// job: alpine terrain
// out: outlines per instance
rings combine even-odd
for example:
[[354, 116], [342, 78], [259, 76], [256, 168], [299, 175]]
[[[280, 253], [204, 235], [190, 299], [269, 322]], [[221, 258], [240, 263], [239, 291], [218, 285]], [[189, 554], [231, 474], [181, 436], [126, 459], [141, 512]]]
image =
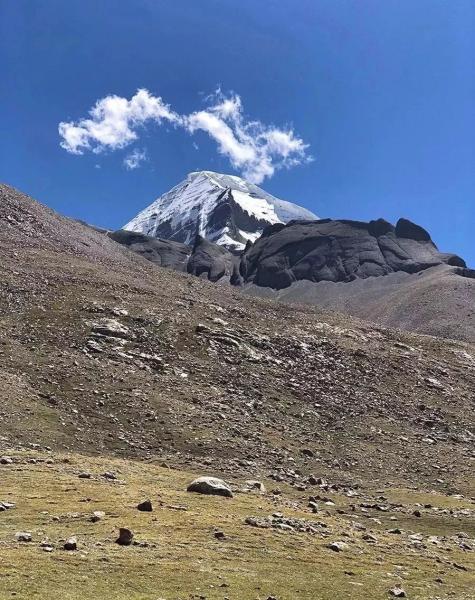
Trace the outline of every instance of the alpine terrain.
[[[0, 563], [0, 598], [71, 600], [90, 598], [96, 600], [361, 600], [404, 597], [414, 600], [472, 600], [475, 565], [475, 508], [474, 449], [475, 347], [473, 343], [405, 332], [312, 306], [286, 304], [245, 295], [239, 287], [214, 283], [180, 270], [165, 269], [99, 230], [66, 218], [7, 185], [0, 186]], [[441, 260], [434, 268], [464, 269], [451, 258], [441, 258], [419, 231], [404, 222], [394, 229], [378, 224], [377, 231], [398, 256], [366, 264], [361, 255], [376, 252], [376, 245], [332, 269], [354, 277], [342, 286], [391, 277], [372, 271], [406, 263], [400, 249], [423, 256], [410, 247], [423, 242], [425, 261]], [[247, 250], [245, 278], [255, 281], [268, 266], [265, 243], [285, 229], [276, 226]], [[200, 235], [191, 247], [181, 244], [182, 259], [205, 262], [211, 242]], [[327, 236], [324, 228], [340, 228], [339, 222], [314, 221], [321, 230], [307, 224], [284, 225]], [[312, 268], [308, 244], [301, 252], [315, 277], [326, 270], [320, 256]], [[174, 243], [157, 241], [155, 252], [176, 259]], [[358, 231], [364, 246], [368, 243], [368, 227], [343, 224]]]
[[475, 342], [475, 272], [457, 255], [440, 251], [424, 228], [402, 217], [395, 225], [381, 218], [366, 222], [344, 220], [320, 219], [303, 208], [277, 199], [241, 178], [209, 172], [191, 173], [187, 179], [160, 198], [119, 231], [110, 233], [112, 238], [156, 264], [239, 287], [245, 294], [271, 298], [289, 302], [302, 302], [340, 311], [385, 325], [423, 333]]
[[230, 250], [243, 250], [248, 241], [253, 242], [258, 239], [266, 226], [278, 223], [286, 223], [293, 219], [317, 219], [314, 214], [299, 206], [274, 197], [255, 185], [239, 177], [207, 171], [189, 173], [187, 178], [155, 201], [124, 226], [124, 229], [145, 234], [149, 236], [181, 242], [188, 245], [192, 244], [197, 234], [219, 245], [223, 245]]

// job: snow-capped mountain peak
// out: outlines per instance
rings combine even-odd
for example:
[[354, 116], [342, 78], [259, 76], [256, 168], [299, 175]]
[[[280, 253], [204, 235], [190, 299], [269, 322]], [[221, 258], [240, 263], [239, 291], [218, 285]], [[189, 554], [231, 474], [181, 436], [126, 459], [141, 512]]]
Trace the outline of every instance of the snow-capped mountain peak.
[[188, 244], [192, 244], [197, 234], [231, 250], [242, 250], [249, 239], [252, 243], [259, 237], [266, 226], [277, 223], [286, 223], [293, 219], [319, 219], [313, 213], [295, 204], [276, 198], [255, 185], [239, 177], [207, 171], [191, 172], [185, 180], [161, 196], [124, 226], [125, 229], [142, 233], [154, 237], [170, 239]]

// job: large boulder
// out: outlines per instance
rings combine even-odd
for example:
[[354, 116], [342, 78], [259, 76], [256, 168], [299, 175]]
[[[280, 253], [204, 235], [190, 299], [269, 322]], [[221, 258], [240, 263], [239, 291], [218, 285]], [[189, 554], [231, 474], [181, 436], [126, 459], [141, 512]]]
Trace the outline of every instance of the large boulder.
[[233, 494], [228, 484], [222, 480], [214, 477], [203, 476], [196, 479], [190, 483], [187, 489], [188, 492], [194, 492], [209, 495], [218, 495], [232, 498]]

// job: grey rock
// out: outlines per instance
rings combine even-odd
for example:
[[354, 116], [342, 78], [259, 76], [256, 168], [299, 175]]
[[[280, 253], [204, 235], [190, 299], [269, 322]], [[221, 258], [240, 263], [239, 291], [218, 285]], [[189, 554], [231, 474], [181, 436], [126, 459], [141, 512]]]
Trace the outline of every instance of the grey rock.
[[17, 532], [15, 535], [16, 540], [22, 542], [31, 542], [32, 540], [32, 534], [29, 532]]
[[233, 494], [228, 484], [222, 480], [214, 477], [202, 476], [190, 483], [187, 489], [188, 492], [194, 492], [209, 495], [217, 495], [232, 498]]
[[245, 485], [243, 489], [247, 492], [257, 492], [262, 494], [266, 494], [266, 489], [264, 484], [260, 481], [256, 480], [246, 480]]
[[105, 516], [105, 512], [101, 511], [94, 511], [91, 517], [90, 516], [90, 521], [94, 523], [99, 521], [103, 519]]
[[337, 541], [333, 542], [331, 542], [327, 547], [331, 550], [335, 552], [341, 552], [346, 550], [350, 547], [345, 542]]
[[442, 264], [466, 266], [463, 260], [456, 256], [439, 253], [426, 230], [404, 219], [400, 219], [395, 227], [383, 220], [365, 222], [326, 219], [317, 221], [292, 221], [285, 225], [274, 225], [266, 229], [261, 236], [241, 257], [240, 272], [245, 282], [276, 289], [288, 287], [297, 280], [343, 282], [380, 276], [399, 271], [414, 273]]
[[389, 591], [390, 595], [394, 597], [400, 598], [404, 598], [406, 597], [406, 593], [405, 590], [399, 587], [395, 587], [390, 590]]

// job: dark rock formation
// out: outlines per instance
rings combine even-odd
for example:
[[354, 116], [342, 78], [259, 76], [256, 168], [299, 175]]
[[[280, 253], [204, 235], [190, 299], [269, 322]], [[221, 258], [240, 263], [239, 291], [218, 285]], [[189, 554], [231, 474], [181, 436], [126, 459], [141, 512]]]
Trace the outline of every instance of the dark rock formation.
[[381, 219], [367, 223], [356, 221], [327, 219], [316, 221], [291, 221], [287, 225], [277, 224], [266, 229], [261, 238], [245, 251], [241, 259], [240, 272], [245, 282], [281, 290], [298, 280], [343, 282], [386, 275], [395, 272], [416, 273], [444, 263], [465, 268], [465, 262], [455, 255], [439, 253], [426, 230], [405, 219], [400, 219], [395, 227]]
[[186, 271], [186, 265], [192, 249], [188, 246], [178, 242], [150, 237], [143, 234], [124, 230], [119, 230], [108, 234], [110, 238], [119, 243], [128, 247], [148, 260], [160, 266], [171, 268], [178, 271]]
[[188, 273], [198, 276], [206, 275], [209, 280], [215, 282], [224, 277], [231, 277], [234, 269], [234, 265], [237, 261], [236, 257], [223, 246], [219, 246], [198, 235], [196, 238], [191, 255], [188, 260], [187, 267]]

